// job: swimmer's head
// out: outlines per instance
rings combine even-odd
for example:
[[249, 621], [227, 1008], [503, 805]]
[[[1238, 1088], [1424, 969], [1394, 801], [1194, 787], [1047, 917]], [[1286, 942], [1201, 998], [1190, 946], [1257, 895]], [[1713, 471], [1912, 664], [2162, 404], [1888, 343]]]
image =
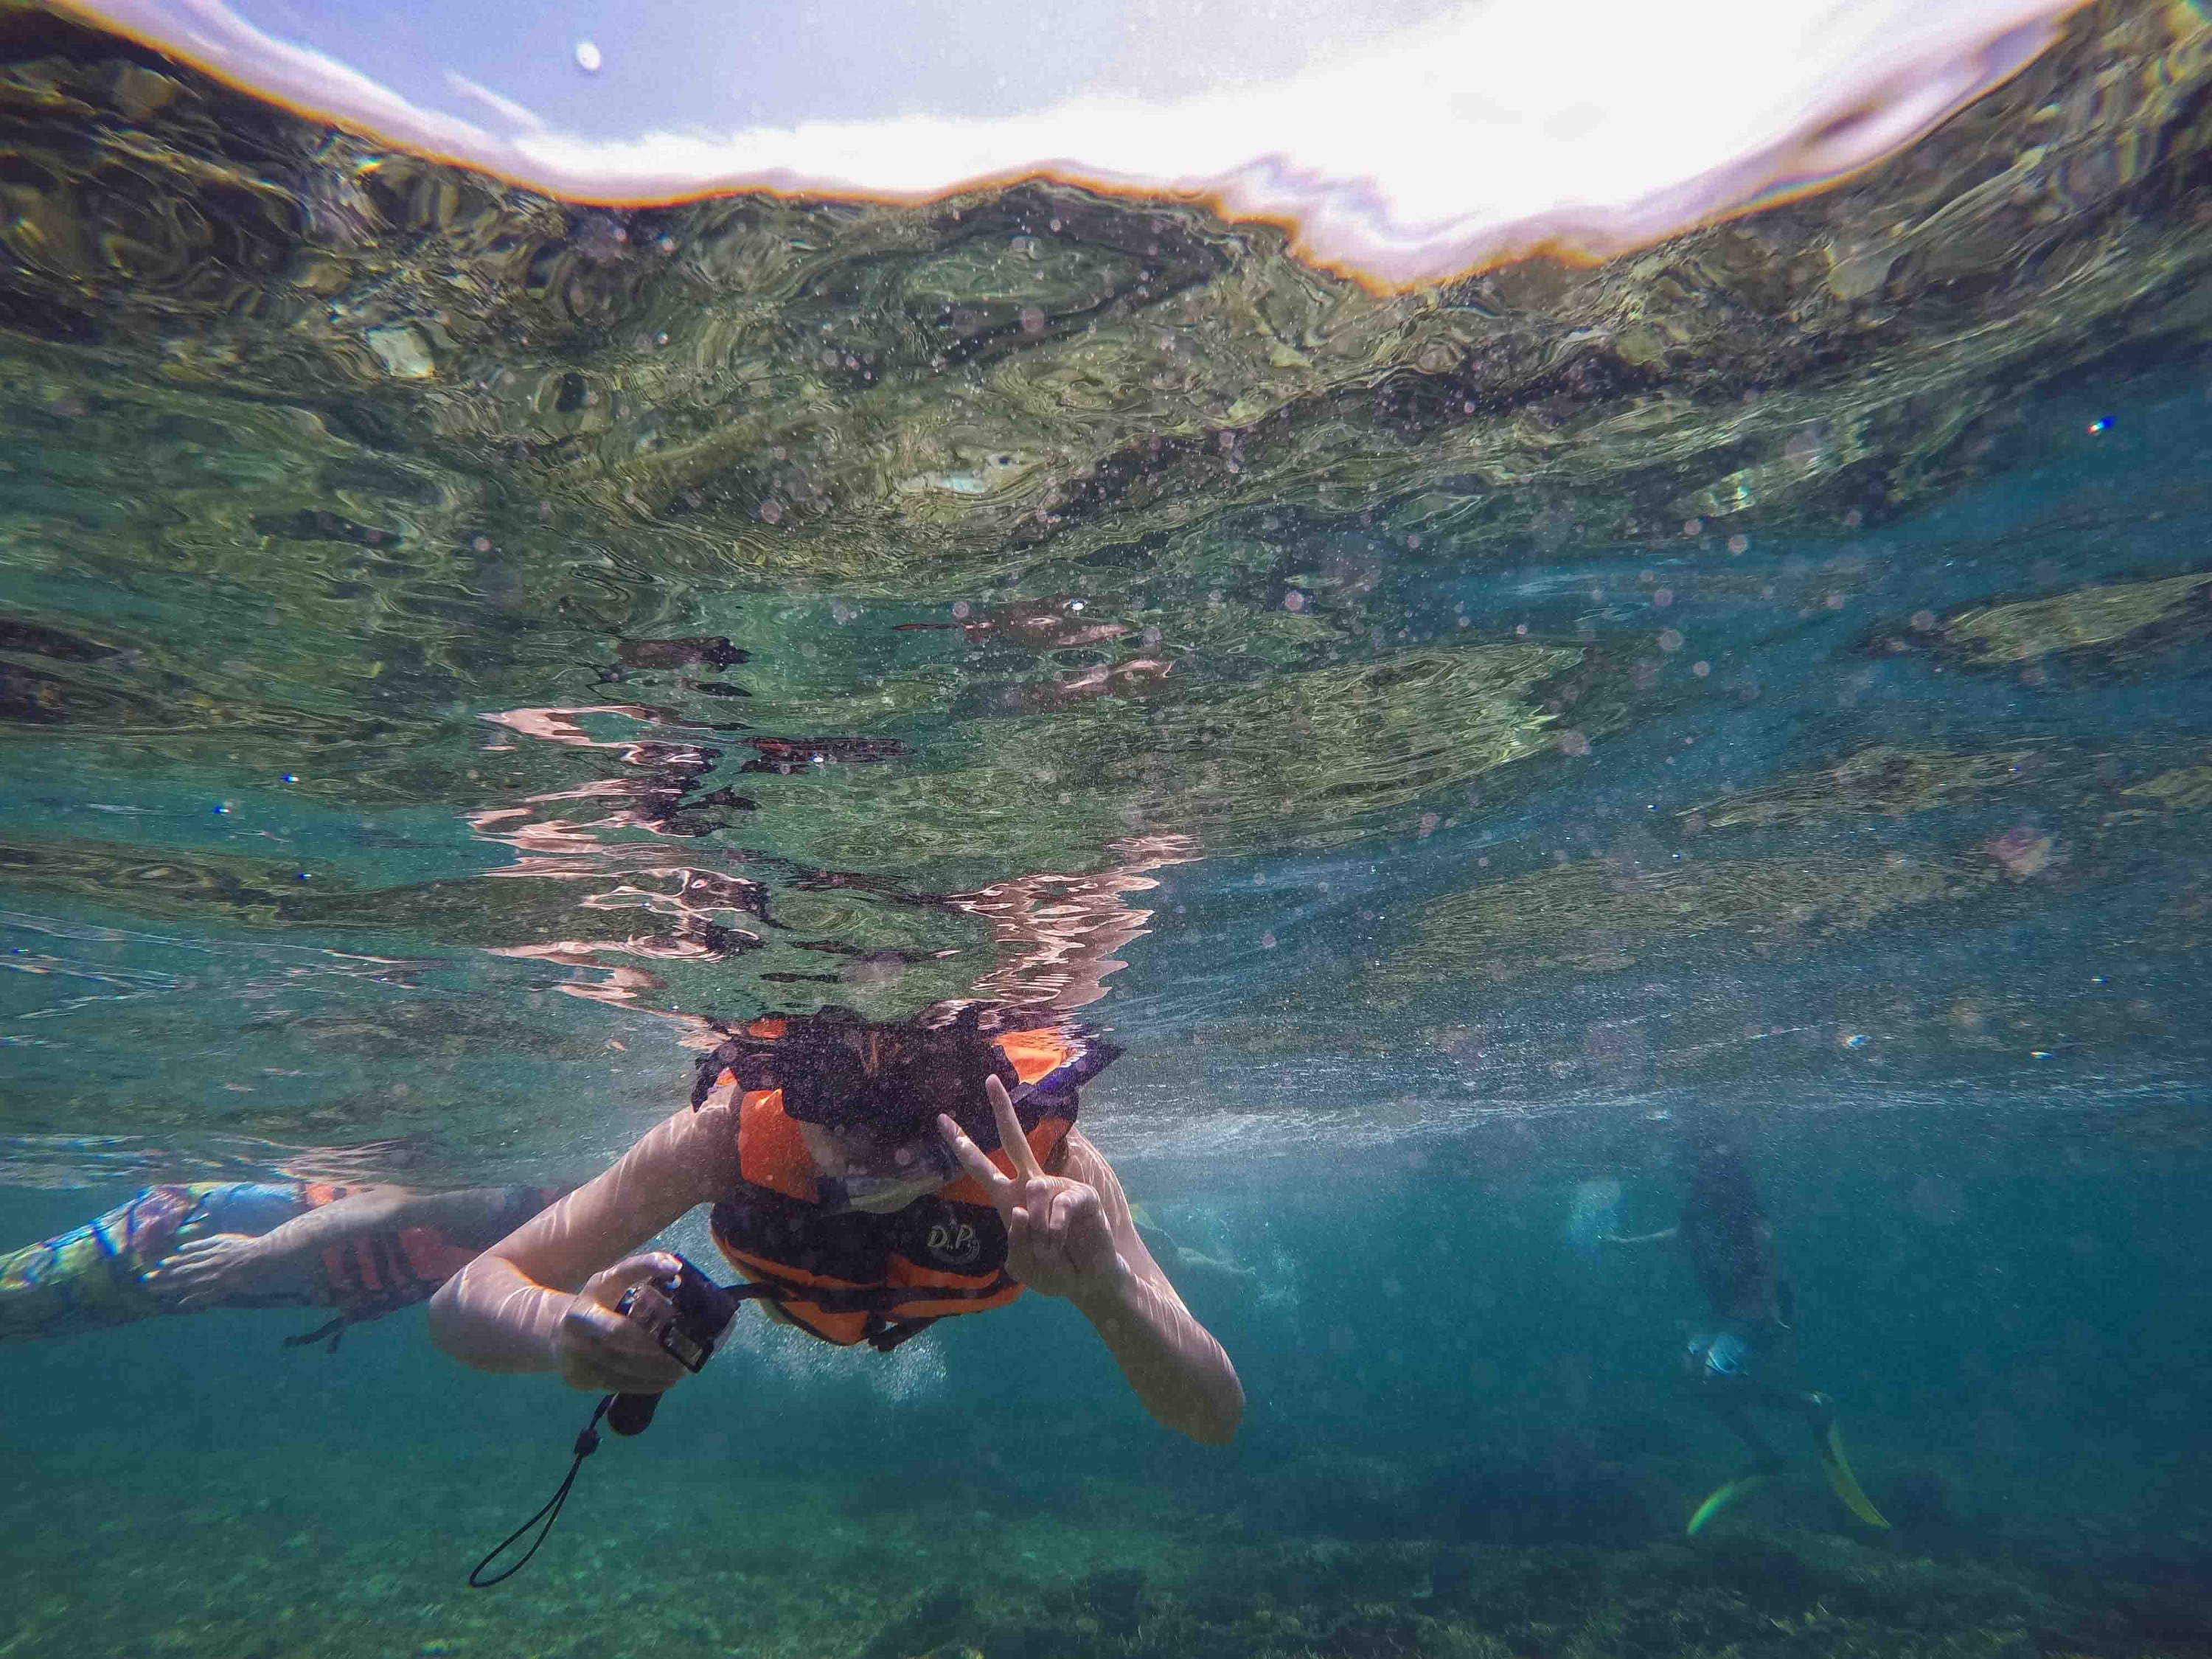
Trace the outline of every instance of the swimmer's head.
[[725, 1070], [737, 1067], [747, 1088], [773, 1087], [781, 1091], [783, 1111], [794, 1121], [830, 1132], [842, 1146], [886, 1146], [933, 1133], [937, 1115], [947, 1114], [986, 1145], [996, 1145], [995, 1127], [985, 1092], [986, 1079], [995, 1075], [1010, 1091], [1019, 1085], [1017, 1070], [981, 1029], [984, 1010], [972, 1004], [943, 1024], [871, 1022], [848, 1010], [830, 1007], [814, 1014], [757, 1020], [703, 1061], [694, 1104], [702, 1100]]
[[1668, 1167], [1688, 1182], [1741, 1179], [1747, 1170], [1740, 1148], [1741, 1139], [1726, 1121], [1708, 1117], [1685, 1121], [1680, 1137], [1671, 1144], [1664, 1158]]

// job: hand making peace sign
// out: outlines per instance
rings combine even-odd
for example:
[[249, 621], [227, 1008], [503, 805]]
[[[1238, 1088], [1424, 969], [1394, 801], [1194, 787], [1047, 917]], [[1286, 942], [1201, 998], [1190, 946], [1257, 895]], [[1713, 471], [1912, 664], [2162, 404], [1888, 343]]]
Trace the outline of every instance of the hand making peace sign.
[[1008, 1273], [1038, 1293], [1080, 1300], [1109, 1288], [1130, 1271], [1117, 1249], [1098, 1191], [1086, 1183], [1043, 1173], [1001, 1081], [994, 1076], [986, 1081], [986, 1093], [997, 1122], [1002, 1146], [1016, 1173], [1009, 1179], [947, 1114], [939, 1117], [939, 1130], [966, 1172], [983, 1188], [1006, 1227], [1009, 1238]]

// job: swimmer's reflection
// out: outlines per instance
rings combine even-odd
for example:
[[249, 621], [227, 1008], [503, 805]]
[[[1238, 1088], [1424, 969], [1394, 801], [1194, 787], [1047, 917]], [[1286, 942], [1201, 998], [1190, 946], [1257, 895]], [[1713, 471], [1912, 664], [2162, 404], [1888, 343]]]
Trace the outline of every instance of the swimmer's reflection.
[[1114, 1051], [1018, 1010], [971, 1004], [903, 1024], [872, 1024], [842, 1012], [754, 1021], [702, 1060], [692, 1103], [648, 1133], [613, 1167], [501, 1240], [454, 1277], [432, 1300], [433, 1337], [457, 1358], [485, 1370], [554, 1370], [577, 1389], [622, 1396], [657, 1395], [690, 1370], [634, 1316], [637, 1291], [678, 1289], [689, 1263], [641, 1246], [696, 1205], [712, 1206], [712, 1234], [724, 1255], [774, 1316], [828, 1342], [890, 1351], [938, 1319], [1001, 1308], [1027, 1289], [1070, 1300], [1083, 1311], [1154, 1419], [1205, 1443], [1225, 1443], [1243, 1415], [1242, 1386], [1220, 1344], [1193, 1317], [1143, 1241], [1113, 1169], [1076, 1126], [1079, 1087]]
[[152, 1186], [82, 1227], [0, 1257], [0, 1340], [60, 1336], [159, 1316], [225, 1308], [323, 1308], [336, 1316], [319, 1329], [287, 1340], [286, 1346], [329, 1338], [334, 1345], [346, 1328], [426, 1300], [469, 1260], [562, 1197], [566, 1188], [523, 1186], [428, 1193], [395, 1186], [283, 1181], [176, 1183]]

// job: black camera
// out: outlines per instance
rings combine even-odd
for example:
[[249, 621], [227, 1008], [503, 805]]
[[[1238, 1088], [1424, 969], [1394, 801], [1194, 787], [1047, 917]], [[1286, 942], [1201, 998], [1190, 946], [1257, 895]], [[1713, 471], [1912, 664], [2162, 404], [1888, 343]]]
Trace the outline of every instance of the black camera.
[[[701, 1268], [679, 1255], [678, 1272], [632, 1287], [618, 1301], [616, 1310], [651, 1334], [660, 1347], [694, 1374], [702, 1369], [744, 1301], [762, 1292], [751, 1285], [720, 1286]], [[661, 1397], [659, 1394], [622, 1393], [605, 1395], [575, 1441], [570, 1469], [551, 1499], [477, 1564], [467, 1580], [472, 1588], [489, 1588], [513, 1576], [534, 1556], [562, 1510], [585, 1460], [599, 1449], [598, 1425], [603, 1419], [617, 1435], [635, 1436], [650, 1425]], [[513, 1565], [495, 1573], [489, 1571], [493, 1563], [542, 1521], [538, 1537]]]
[[694, 1374], [701, 1370], [737, 1312], [740, 1301], [694, 1264], [679, 1255], [677, 1273], [631, 1287], [618, 1302], [617, 1310], [652, 1334], [661, 1348]]

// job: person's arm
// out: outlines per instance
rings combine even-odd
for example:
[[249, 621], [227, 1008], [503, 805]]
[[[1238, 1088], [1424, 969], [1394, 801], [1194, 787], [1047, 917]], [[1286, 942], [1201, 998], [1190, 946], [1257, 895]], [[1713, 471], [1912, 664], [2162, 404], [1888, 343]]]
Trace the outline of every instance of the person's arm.
[[356, 1190], [294, 1217], [262, 1235], [222, 1232], [181, 1244], [144, 1276], [149, 1287], [176, 1295], [182, 1307], [191, 1308], [218, 1303], [229, 1295], [252, 1293], [297, 1278], [320, 1253], [367, 1235], [420, 1226], [455, 1226], [480, 1220], [507, 1200], [503, 1189], [470, 1189], [428, 1194], [396, 1186], [374, 1186]]
[[614, 1310], [625, 1289], [677, 1271], [678, 1259], [664, 1252], [631, 1253], [695, 1206], [715, 1198], [735, 1184], [735, 1130], [727, 1098], [716, 1098], [696, 1109], [682, 1109], [647, 1133], [612, 1168], [536, 1216], [449, 1279], [430, 1301], [430, 1330], [436, 1345], [466, 1364], [492, 1371], [556, 1370], [574, 1387], [592, 1391], [657, 1392], [689, 1374], [642, 1329]]
[[1097, 1191], [1122, 1269], [1066, 1293], [1095, 1327], [1146, 1409], [1160, 1422], [1208, 1444], [1227, 1444], [1241, 1422], [1245, 1401], [1240, 1382], [1224, 1348], [1189, 1311], [1136, 1231], [1124, 1192], [1109, 1162], [1078, 1130], [1069, 1132], [1064, 1177]]
[[1015, 1176], [1010, 1179], [945, 1115], [939, 1125], [965, 1170], [984, 1187], [1008, 1229], [1008, 1273], [1032, 1290], [1072, 1300], [1097, 1329], [1146, 1408], [1158, 1421], [1206, 1444], [1226, 1444], [1240, 1423], [1245, 1400], [1234, 1369], [1220, 1346], [1189, 1313], [1139, 1238], [1120, 1184], [1103, 1157], [1079, 1133], [1070, 1132], [1065, 1175], [1047, 1176], [1037, 1164], [1002, 1085], [994, 1078], [985, 1085]]

